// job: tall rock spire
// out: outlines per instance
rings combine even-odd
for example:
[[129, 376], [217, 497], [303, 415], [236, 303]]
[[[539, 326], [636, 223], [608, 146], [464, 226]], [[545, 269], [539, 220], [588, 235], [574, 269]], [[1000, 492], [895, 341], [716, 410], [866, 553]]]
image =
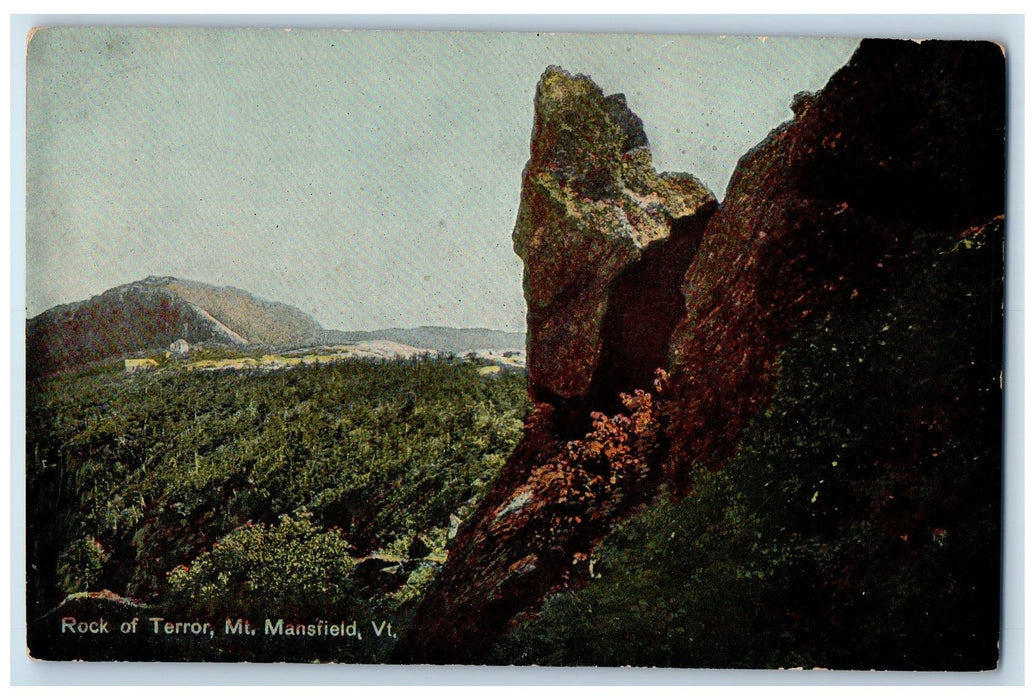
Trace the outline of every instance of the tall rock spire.
[[[605, 320], [614, 308], [631, 302], [613, 295], [619, 280], [651, 251], [666, 247], [672, 250], [651, 254], [655, 261], [676, 256], [685, 270], [701, 232], [690, 232], [686, 221], [714, 211], [715, 197], [698, 179], [686, 174], [656, 173], [641, 120], [630, 111], [622, 94], [606, 96], [590, 78], [550, 66], [541, 78], [535, 100], [535, 119], [530, 158], [524, 172], [521, 202], [513, 235], [515, 250], [525, 263], [524, 287], [528, 310], [530, 392], [534, 401], [580, 406], [590, 394], [609, 340], [621, 343], [622, 332], [615, 328], [610, 339], [605, 334]], [[632, 379], [645, 384], [654, 368], [665, 364], [665, 350], [654, 348], [655, 357], [646, 358], [647, 374]], [[675, 322], [669, 309], [658, 309], [658, 319], [670, 332]], [[636, 286], [649, 287], [649, 271]], [[664, 327], [653, 329], [664, 336]]]

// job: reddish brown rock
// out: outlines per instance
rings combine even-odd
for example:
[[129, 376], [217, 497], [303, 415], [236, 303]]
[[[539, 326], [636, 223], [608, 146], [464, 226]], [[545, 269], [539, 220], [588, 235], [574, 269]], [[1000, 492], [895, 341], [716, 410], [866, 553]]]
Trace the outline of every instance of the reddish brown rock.
[[734, 451], [741, 431], [771, 396], [780, 350], [806, 319], [854, 300], [876, 299], [907, 259], [923, 252], [926, 240], [944, 240], [971, 226], [983, 224], [1004, 211], [1005, 63], [1000, 47], [987, 42], [927, 42], [867, 40], [820, 93], [795, 97], [795, 119], [779, 128], [742, 159], [683, 283], [688, 313], [673, 338], [675, 398], [672, 403], [670, 475], [680, 488], [689, 487], [684, 478], [694, 463], [719, 469]]
[[[741, 160], [720, 210], [692, 178], [654, 175], [640, 124], [618, 97], [605, 98], [591, 81], [550, 68], [539, 85], [531, 159], [525, 173], [514, 247], [526, 263], [525, 292], [529, 307], [530, 392], [538, 407], [496, 485], [460, 533], [441, 576], [422, 604], [409, 636], [397, 648], [398, 660], [449, 663], [478, 662], [516, 621], [534, 612], [546, 595], [583, 582], [594, 545], [619, 521], [653, 498], [663, 480], [677, 496], [692, 487], [687, 478], [697, 464], [720, 469], [735, 451], [741, 432], [772, 396], [782, 347], [811, 319], [851, 304], [854, 313], [887, 298], [888, 283], [914, 256], [927, 254], [1002, 215], [1004, 208], [1005, 69], [1001, 50], [989, 43], [867, 41], [821, 93], [796, 97], [794, 117]], [[660, 372], [653, 387], [648, 379], [658, 366], [672, 369], [671, 382]]]
[[476, 661], [486, 649], [484, 643], [551, 592], [576, 583], [587, 575], [591, 547], [612, 525], [653, 495], [658, 477], [660, 417], [654, 397], [665, 381], [655, 371], [667, 365], [669, 338], [686, 309], [679, 285], [716, 204], [713, 195], [691, 175], [655, 173], [641, 121], [629, 111], [621, 94], [606, 97], [590, 79], [550, 67], [540, 81], [535, 104], [535, 125], [514, 237], [515, 249], [525, 262], [525, 296], [528, 304], [529, 392], [536, 404], [524, 437], [491, 492], [458, 537], [447, 564], [414, 627], [421, 633], [402, 642], [399, 658], [441, 662]]
[[[651, 279], [662, 279], [670, 290], [672, 275], [682, 273], [694, 251], [703, 226], [690, 223], [705, 220], [715, 207], [715, 198], [694, 176], [655, 172], [641, 121], [629, 110], [622, 95], [606, 96], [587, 76], [574, 76], [553, 66], [541, 77], [535, 100], [535, 123], [531, 144], [531, 156], [523, 176], [521, 203], [513, 236], [516, 251], [525, 263], [524, 286], [528, 310], [529, 383], [532, 400], [571, 407], [575, 413], [587, 407], [584, 399], [590, 395], [608, 340], [627, 344], [622, 354], [654, 354], [641, 363], [649, 368], [634, 380], [645, 386], [654, 368], [665, 364], [667, 337], [682, 310], [676, 302], [654, 314], [653, 333], [664, 342], [636, 350], [635, 339], [613, 327], [605, 338], [605, 318], [612, 314], [611, 326], [622, 324], [613, 313], [629, 301], [614, 294], [621, 277], [648, 256], [653, 264], [636, 272], [637, 286], [650, 296]], [[677, 259], [676, 267], [654, 276], [653, 269], [667, 259]], [[643, 322], [644, 313], [636, 313], [632, 321]], [[610, 383], [624, 379], [609, 377]]]

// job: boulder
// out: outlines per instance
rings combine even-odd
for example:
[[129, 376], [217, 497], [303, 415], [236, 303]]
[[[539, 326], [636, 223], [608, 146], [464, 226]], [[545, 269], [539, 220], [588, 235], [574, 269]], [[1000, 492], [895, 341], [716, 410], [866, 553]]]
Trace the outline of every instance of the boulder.
[[[688, 226], [689, 221], [706, 218], [715, 207], [715, 196], [695, 178], [687, 174], [656, 173], [641, 120], [630, 111], [622, 94], [606, 96], [590, 78], [550, 66], [540, 80], [535, 99], [535, 120], [531, 143], [531, 157], [524, 169], [521, 200], [513, 238], [515, 250], [524, 262], [524, 291], [528, 307], [529, 389], [533, 401], [573, 407], [569, 413], [578, 413], [594, 390], [602, 358], [613, 352], [621, 355], [652, 354], [640, 363], [650, 368], [632, 381], [646, 384], [654, 367], [666, 365], [667, 337], [677, 319], [669, 317], [676, 306], [656, 309], [653, 332], [665, 341], [640, 351], [630, 345], [636, 341], [621, 331], [625, 321], [615, 308], [626, 305], [639, 288], [649, 297], [655, 279], [674, 291], [672, 270], [656, 276], [651, 271], [663, 261], [675, 262], [679, 276], [689, 263], [703, 227]], [[623, 277], [633, 274], [636, 283], [622, 285]], [[637, 267], [637, 263], [649, 259], [652, 265]], [[608, 342], [624, 346], [608, 351]], [[625, 377], [607, 377], [612, 385]]]

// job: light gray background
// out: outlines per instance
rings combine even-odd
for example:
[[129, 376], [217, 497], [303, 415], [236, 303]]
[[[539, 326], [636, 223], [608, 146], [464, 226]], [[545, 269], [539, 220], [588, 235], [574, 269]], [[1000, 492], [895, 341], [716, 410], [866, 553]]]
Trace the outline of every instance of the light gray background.
[[[661, 669], [592, 669], [373, 667], [187, 664], [72, 664], [31, 662], [24, 655], [24, 466], [23, 443], [17, 438], [11, 441], [12, 543], [11, 580], [11, 682], [16, 685], [63, 685], [86, 684], [125, 685], [207, 684], [212, 685], [424, 684], [731, 685], [821, 686], [830, 685], [1016, 685], [1024, 682], [1024, 617], [1023, 344], [1024, 296], [1023, 197], [1024, 49], [1022, 16], [721, 16], [633, 17], [554, 16], [438, 17], [351, 16], [334, 18], [297, 16], [225, 17], [93, 17], [22, 15], [11, 17], [12, 113], [11, 252], [12, 436], [22, 435], [24, 428], [24, 320], [29, 313], [25, 303], [26, 278], [24, 171], [25, 38], [31, 27], [92, 24], [152, 26], [195, 25], [201, 26], [336, 27], [404, 29], [632, 32], [702, 34], [919, 37], [992, 39], [1004, 44], [1007, 54], [1010, 86], [1006, 314], [1007, 330], [1004, 510], [1005, 516], [1002, 662], [998, 672], [981, 674], [820, 672], [816, 673], [746, 672]], [[658, 128], [667, 118], [654, 120], [629, 98], [644, 119], [658, 155]], [[524, 116], [518, 119], [525, 148], [531, 126], [530, 86]], [[596, 74], [606, 90], [634, 91], [629, 85], [613, 86]], [[662, 167], [693, 168], [692, 162], [673, 166], [658, 162]], [[593, 74], [593, 67], [567, 67]], [[512, 221], [505, 220], [504, 236]]]

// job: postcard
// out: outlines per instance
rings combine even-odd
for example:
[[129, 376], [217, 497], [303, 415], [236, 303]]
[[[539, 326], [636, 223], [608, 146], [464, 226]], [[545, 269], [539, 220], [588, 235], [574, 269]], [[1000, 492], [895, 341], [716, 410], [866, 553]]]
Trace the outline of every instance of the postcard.
[[37, 660], [287, 662], [765, 669], [992, 670], [1000, 664], [1006, 87], [1004, 47], [989, 41], [752, 36], [56, 26], [35, 31], [28, 42], [26, 264], [26, 607], [28, 655]]

